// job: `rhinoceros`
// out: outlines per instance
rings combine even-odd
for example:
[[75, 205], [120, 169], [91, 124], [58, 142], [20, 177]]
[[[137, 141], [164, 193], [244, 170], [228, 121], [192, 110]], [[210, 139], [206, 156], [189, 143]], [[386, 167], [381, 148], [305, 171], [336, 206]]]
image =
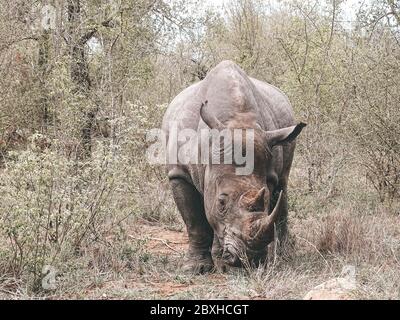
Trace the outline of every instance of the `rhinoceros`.
[[166, 134], [167, 144], [171, 143], [170, 134], [170, 123], [176, 123], [179, 130], [185, 129], [200, 130], [206, 128], [222, 130], [252, 129], [254, 136], [254, 169], [249, 175], [237, 175], [235, 170], [237, 163], [178, 163], [167, 164], [167, 173], [175, 202], [186, 226], [189, 242], [189, 248], [184, 260], [184, 270], [199, 273], [211, 272], [215, 267], [214, 261], [222, 261], [224, 265], [241, 266], [245, 260], [251, 263], [259, 263], [266, 260], [268, 244], [277, 239], [279, 243], [284, 243], [287, 238], [287, 216], [288, 212], [287, 195], [288, 178], [294, 154], [295, 140], [306, 124], [295, 123], [292, 107], [287, 97], [276, 87], [247, 75], [238, 65], [231, 61], [222, 61], [210, 71], [204, 79], [190, 86], [177, 95], [169, 105], [163, 119], [162, 129]]

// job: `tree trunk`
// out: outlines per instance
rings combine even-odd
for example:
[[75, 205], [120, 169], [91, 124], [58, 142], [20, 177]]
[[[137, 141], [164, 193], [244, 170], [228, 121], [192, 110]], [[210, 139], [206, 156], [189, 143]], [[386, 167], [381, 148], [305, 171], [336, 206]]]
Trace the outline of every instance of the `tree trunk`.
[[[94, 32], [90, 32], [84, 35], [79, 34], [79, 29], [81, 10], [80, 0], [68, 0], [68, 19], [70, 27], [69, 31], [70, 35], [70, 43], [71, 67], [70, 65], [71, 78], [75, 85], [75, 92], [83, 96], [87, 102], [89, 102], [92, 85], [89, 72], [89, 66], [85, 50], [85, 46], [88, 40], [93, 36]], [[82, 154], [83, 158], [87, 158], [91, 156], [91, 151], [92, 147], [91, 138], [93, 126], [96, 114], [96, 109], [91, 106], [89, 108], [85, 108], [84, 115], [84, 123], [81, 129], [81, 137], [83, 150]]]
[[43, 30], [43, 32], [39, 39], [39, 49], [38, 60], [40, 89], [41, 91], [40, 99], [39, 103], [40, 107], [40, 126], [42, 132], [47, 132], [49, 121], [49, 109], [48, 94], [46, 86], [47, 75], [48, 75], [50, 48], [50, 32], [47, 30]]

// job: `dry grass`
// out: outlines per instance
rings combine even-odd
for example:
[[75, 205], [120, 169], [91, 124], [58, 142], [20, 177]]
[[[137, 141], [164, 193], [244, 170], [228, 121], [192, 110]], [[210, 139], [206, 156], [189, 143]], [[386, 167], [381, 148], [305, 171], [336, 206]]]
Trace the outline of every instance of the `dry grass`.
[[307, 292], [317, 285], [339, 275], [344, 265], [355, 265], [357, 289], [353, 296], [357, 299], [400, 299], [400, 222], [399, 207], [394, 203], [389, 207], [376, 200], [373, 190], [358, 184], [359, 179], [338, 180], [343, 186], [350, 181], [351, 187], [326, 200], [324, 188], [319, 192], [310, 193], [304, 191], [300, 167], [302, 163], [296, 162], [291, 181], [290, 220], [291, 244], [282, 256], [271, 256], [267, 265], [259, 268], [230, 269], [225, 273], [218, 272], [213, 274], [197, 276], [183, 274], [180, 268], [187, 245], [187, 238], [184, 226], [177, 212], [173, 207], [169, 193], [163, 189], [165, 200], [162, 205], [166, 218], [159, 212], [149, 218], [147, 214], [133, 216], [124, 223], [125, 231], [122, 238], [120, 233], [111, 233], [105, 244], [100, 242], [89, 246], [62, 268], [56, 278], [57, 288], [52, 291], [31, 292], [25, 280], [9, 277], [0, 278], [0, 298], [57, 299], [281, 299], [302, 299]]
[[124, 250], [119, 252], [112, 249], [105, 251], [94, 250], [86, 252], [74, 270], [60, 276], [57, 281], [59, 286], [55, 292], [45, 292], [37, 296], [28, 294], [21, 283], [3, 279], [1, 287], [2, 298], [9, 298], [96, 299], [300, 299], [313, 287], [333, 277], [339, 276], [341, 270], [344, 265], [351, 264], [356, 266], [357, 288], [355, 299], [398, 299], [400, 290], [399, 261], [399, 244], [395, 237], [400, 231], [397, 217], [389, 215], [372, 220], [375, 224], [364, 224], [363, 228], [354, 225], [360, 221], [346, 217], [338, 217], [338, 222], [329, 223], [333, 218], [316, 221], [291, 221], [298, 228], [314, 225], [315, 229], [308, 234], [305, 230], [295, 237], [296, 243], [284, 259], [278, 257], [264, 268], [252, 269], [232, 269], [225, 273], [197, 276], [184, 275], [180, 270], [181, 263], [185, 250], [187, 238], [183, 231], [171, 231], [162, 226], [136, 223], [136, 228], [131, 232], [137, 236], [128, 241]]

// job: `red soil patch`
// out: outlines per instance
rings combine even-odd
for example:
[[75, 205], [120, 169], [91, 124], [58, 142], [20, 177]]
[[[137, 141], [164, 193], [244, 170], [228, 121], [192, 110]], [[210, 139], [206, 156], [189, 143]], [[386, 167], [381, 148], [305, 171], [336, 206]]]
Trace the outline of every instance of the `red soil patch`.
[[169, 230], [159, 226], [141, 224], [136, 226], [133, 231], [134, 231], [135, 235], [130, 236], [134, 239], [146, 240], [146, 247], [150, 252], [160, 254], [184, 254], [187, 249], [188, 245], [188, 238], [186, 232], [180, 231]]

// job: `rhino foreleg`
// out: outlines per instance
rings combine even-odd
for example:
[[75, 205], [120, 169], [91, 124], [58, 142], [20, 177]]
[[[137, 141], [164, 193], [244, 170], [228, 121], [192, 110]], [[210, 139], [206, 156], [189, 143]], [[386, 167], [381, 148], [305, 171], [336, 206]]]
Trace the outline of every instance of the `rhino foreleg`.
[[174, 199], [178, 209], [186, 225], [189, 241], [189, 247], [183, 268], [186, 271], [197, 273], [203, 273], [212, 271], [214, 267], [211, 255], [211, 250], [213, 239], [213, 231], [206, 218], [202, 195], [197, 191], [195, 187], [184, 179], [178, 178], [172, 178], [170, 181]]
[[222, 257], [223, 249], [217, 236], [214, 233], [214, 238], [212, 246], [212, 257], [215, 265], [218, 270], [223, 272], [226, 270], [226, 266], [224, 262], [222, 261]]
[[279, 212], [279, 217], [276, 224], [276, 229], [277, 235], [278, 245], [282, 247], [286, 242], [288, 235], [288, 225], [287, 227], [288, 221], [287, 223], [288, 215], [288, 205], [287, 190], [285, 190], [283, 194], [281, 210], [280, 214]]

